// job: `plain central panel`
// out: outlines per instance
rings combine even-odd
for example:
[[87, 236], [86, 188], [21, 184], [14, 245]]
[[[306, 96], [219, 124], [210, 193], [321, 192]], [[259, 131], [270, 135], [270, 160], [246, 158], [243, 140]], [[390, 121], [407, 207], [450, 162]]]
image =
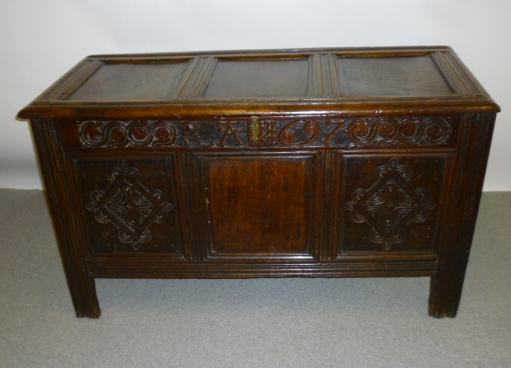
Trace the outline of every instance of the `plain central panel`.
[[302, 97], [307, 95], [308, 81], [308, 62], [305, 60], [297, 60], [282, 60], [272, 61], [268, 60], [256, 61], [220, 61], [215, 70], [214, 74], [206, 91], [203, 97], [210, 98], [243, 98], [266, 97]]
[[262, 157], [252, 158], [234, 157], [225, 158], [206, 159], [207, 196], [209, 224], [212, 235], [212, 252], [219, 254], [246, 254], [277, 253], [290, 255], [307, 253], [308, 243], [308, 213], [307, 188], [308, 158], [270, 158]]

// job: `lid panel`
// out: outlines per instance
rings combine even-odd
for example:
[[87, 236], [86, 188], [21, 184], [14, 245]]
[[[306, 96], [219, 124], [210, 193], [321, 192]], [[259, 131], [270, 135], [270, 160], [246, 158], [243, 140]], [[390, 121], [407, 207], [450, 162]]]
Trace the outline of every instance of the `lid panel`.
[[172, 98], [185, 70], [187, 66], [187, 62], [181, 62], [177, 63], [148, 63], [144, 64], [136, 63], [119, 63], [105, 64], [79, 87], [69, 98], [69, 100], [101, 101], [106, 100], [124, 101], [133, 100], [166, 100]]
[[125, 118], [136, 119], [185, 117], [207, 117], [253, 115], [293, 114], [298, 116], [303, 113], [355, 115], [368, 114], [429, 114], [490, 111], [495, 112], [500, 109], [449, 47], [433, 46], [429, 47], [298, 49], [278, 50], [216, 51], [179, 53], [104, 55], [90, 55], [79, 63], [18, 114], [19, 118], [108, 119]]
[[290, 60], [269, 60], [247, 61], [219, 61], [212, 78], [207, 88], [203, 97], [208, 98], [246, 98], [269, 97], [302, 97], [307, 96], [308, 80], [308, 63], [306, 59], [292, 59]]
[[423, 56], [365, 58], [361, 57], [353, 58], [339, 58], [337, 62], [340, 72], [346, 79], [347, 90], [342, 94], [352, 96], [385, 96], [408, 97], [445, 96], [453, 95], [453, 92], [429, 55]]

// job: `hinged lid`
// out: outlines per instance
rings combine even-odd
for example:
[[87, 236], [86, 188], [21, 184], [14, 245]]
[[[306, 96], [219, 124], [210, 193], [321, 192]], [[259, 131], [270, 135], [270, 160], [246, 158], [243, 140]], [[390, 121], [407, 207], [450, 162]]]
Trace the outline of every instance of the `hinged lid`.
[[86, 58], [18, 114], [23, 118], [136, 118], [260, 114], [319, 114], [332, 113], [355, 114], [399, 114], [472, 111], [500, 111], [498, 107], [449, 47], [407, 47], [403, 48], [364, 48], [242, 51], [190, 53], [117, 55], [94, 55]]

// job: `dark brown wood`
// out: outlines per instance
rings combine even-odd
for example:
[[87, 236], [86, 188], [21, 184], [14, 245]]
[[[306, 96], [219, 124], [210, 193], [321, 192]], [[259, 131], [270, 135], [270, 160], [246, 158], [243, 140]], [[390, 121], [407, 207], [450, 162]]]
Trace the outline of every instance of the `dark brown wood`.
[[451, 195], [451, 206], [446, 209], [446, 220], [443, 226], [447, 229], [440, 240], [438, 249], [439, 263], [437, 271], [431, 280], [431, 287], [429, 303], [429, 314], [436, 317], [455, 317], [459, 305], [465, 272], [467, 264], [475, 226], [488, 155], [494, 126], [495, 114], [465, 114], [463, 124], [462, 135], [460, 139], [460, 148], [456, 156], [456, 166], [453, 173], [451, 186], [448, 191]]
[[84, 235], [83, 229], [77, 226], [74, 208], [74, 203], [77, 199], [68, 188], [73, 188], [74, 184], [70, 175], [68, 166], [56, 133], [55, 122], [51, 120], [44, 120], [32, 119], [31, 124], [35, 144], [38, 152], [39, 162], [45, 185], [47, 198], [53, 221], [58, 241], [59, 249], [72, 299], [77, 317], [99, 318], [100, 310], [96, 294], [94, 278], [89, 275], [85, 264], [86, 254], [81, 239], [80, 234]]
[[315, 212], [315, 204], [322, 199], [318, 166], [320, 158], [317, 153], [301, 153], [258, 152], [258, 153], [196, 154], [200, 193], [196, 196], [203, 205], [203, 221], [201, 227], [204, 233], [205, 260], [228, 260], [250, 259], [254, 261], [312, 261], [319, 249], [319, 238], [316, 230], [321, 224], [321, 213]]
[[430, 315], [454, 317], [458, 307], [473, 233], [495, 116], [499, 109], [449, 47], [438, 47], [276, 50], [132, 55], [95, 55], [86, 58], [18, 114], [30, 120], [63, 263], [77, 316], [98, 317], [100, 313], [93, 281], [97, 277], [180, 278], [321, 277], [431, 276]]

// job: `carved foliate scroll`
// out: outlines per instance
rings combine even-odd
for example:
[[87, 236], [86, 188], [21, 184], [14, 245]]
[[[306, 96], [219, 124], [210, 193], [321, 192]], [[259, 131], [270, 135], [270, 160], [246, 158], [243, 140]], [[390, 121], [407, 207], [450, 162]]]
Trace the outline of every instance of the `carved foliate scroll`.
[[380, 118], [368, 117], [339, 119], [320, 117], [294, 118], [268, 118], [255, 116], [245, 119], [228, 119], [197, 121], [151, 120], [143, 121], [78, 121], [78, 136], [80, 144], [83, 148], [158, 148], [184, 147], [212, 149], [216, 148], [237, 147], [243, 148], [252, 147], [339, 147], [343, 148], [373, 146], [446, 145], [450, 143], [453, 136], [454, 125], [450, 118], [440, 117], [384, 117]]

